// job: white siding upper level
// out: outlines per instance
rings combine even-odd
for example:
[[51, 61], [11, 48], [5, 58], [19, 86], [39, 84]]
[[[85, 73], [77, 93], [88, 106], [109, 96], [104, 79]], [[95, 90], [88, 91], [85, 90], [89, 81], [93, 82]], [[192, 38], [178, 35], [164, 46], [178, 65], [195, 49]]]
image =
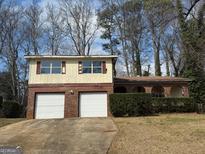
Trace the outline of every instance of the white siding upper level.
[[[35, 56], [26, 56], [25, 58], [28, 60], [29, 64], [29, 84], [48, 84], [73, 83], [112, 83], [113, 81], [113, 66], [112, 68], [113, 62], [113, 58], [116, 58], [116, 56], [88, 56], [90, 57], [84, 56]], [[41, 62], [46, 60], [61, 61], [65, 61], [65, 74], [37, 74], [37, 62]], [[80, 74], [79, 71], [79, 61], [86, 61], [84, 60], [95, 61], [104, 61], [106, 64], [106, 73], [84, 73]]]

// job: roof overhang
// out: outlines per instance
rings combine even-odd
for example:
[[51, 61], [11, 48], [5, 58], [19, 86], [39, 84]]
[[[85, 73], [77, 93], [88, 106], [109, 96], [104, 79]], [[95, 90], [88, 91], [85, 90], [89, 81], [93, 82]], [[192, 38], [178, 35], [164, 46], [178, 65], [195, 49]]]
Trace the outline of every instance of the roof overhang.
[[187, 78], [175, 77], [117, 77], [115, 78], [114, 79], [114, 83], [117, 84], [126, 84], [141, 83], [146, 83], [144, 84], [151, 83], [186, 83], [191, 81], [193, 81]]
[[102, 59], [117, 59], [118, 56], [114, 55], [99, 55], [83, 56], [76, 56], [60, 55], [59, 56], [53, 55], [27, 55], [29, 56], [24, 56], [24, 58], [28, 60], [33, 59], [99, 59], [97, 58]]

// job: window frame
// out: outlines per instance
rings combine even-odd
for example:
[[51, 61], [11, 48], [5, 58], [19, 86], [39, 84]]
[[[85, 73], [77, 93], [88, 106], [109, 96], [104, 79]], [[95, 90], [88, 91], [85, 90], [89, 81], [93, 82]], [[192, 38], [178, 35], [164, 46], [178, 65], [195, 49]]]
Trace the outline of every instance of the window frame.
[[[93, 61], [92, 64], [92, 73], [95, 74], [102, 74], [103, 72], [103, 70], [102, 61]], [[100, 66], [94, 66], [94, 62], [100, 62]], [[100, 69], [100, 72], [94, 72], [94, 69]]]
[[[88, 60], [87, 60], [83, 61], [82, 62], [82, 74], [92, 74], [92, 61]], [[89, 66], [84, 66], [84, 63], [86, 62], [90, 62], [90, 66], [88, 67]], [[84, 68], [86, 68], [90, 69], [90, 72], [84, 72]]]
[[[41, 61], [40, 70], [40, 74], [58, 74], [62, 74], [62, 61], [56, 60], [43, 60]], [[60, 72], [58, 73], [53, 73], [53, 68], [58, 68], [56, 69], [60, 68]], [[60, 64], [60, 66], [58, 67], [53, 67], [53, 63], [55, 62], [59, 62]], [[49, 73], [43, 73], [42, 70], [44, 68], [45, 68], [49, 69]], [[43, 66], [43, 62], [49, 62], [49, 66]]]
[[[82, 74], [99, 74], [103, 74], [103, 70], [102, 61], [98, 60], [84, 60], [83, 62], [82, 60]], [[84, 66], [84, 62], [88, 62], [89, 61], [91, 62], [91, 65], [88, 67], [89, 66]], [[84, 68], [90, 68], [92, 70], [89, 72], [84, 72]], [[100, 62], [100, 66], [94, 66], [94, 62]], [[100, 69], [100, 72], [98, 73], [99, 72], [94, 72], [94, 69]]]

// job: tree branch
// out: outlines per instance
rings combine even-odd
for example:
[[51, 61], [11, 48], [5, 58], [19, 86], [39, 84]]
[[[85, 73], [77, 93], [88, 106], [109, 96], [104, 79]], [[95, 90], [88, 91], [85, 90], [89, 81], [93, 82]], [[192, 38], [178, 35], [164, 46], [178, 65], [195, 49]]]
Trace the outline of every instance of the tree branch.
[[186, 14], [184, 15], [186, 15], [185, 18], [187, 18], [193, 9], [199, 1], [202, 1], [200, 0], [195, 0], [194, 2], [188, 10]]

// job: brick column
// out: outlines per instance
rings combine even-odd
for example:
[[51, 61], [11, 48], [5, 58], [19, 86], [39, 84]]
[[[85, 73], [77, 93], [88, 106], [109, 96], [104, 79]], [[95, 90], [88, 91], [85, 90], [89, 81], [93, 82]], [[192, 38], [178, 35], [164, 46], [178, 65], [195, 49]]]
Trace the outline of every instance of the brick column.
[[65, 92], [65, 96], [64, 109], [64, 116], [65, 118], [69, 117], [69, 95], [70, 93], [67, 89]]
[[65, 105], [66, 103], [65, 110], [65, 118], [72, 117], [78, 117], [78, 91], [74, 90], [76, 89], [72, 89], [73, 91], [73, 93], [71, 93], [70, 89], [68, 90], [66, 90]]
[[171, 88], [173, 87], [163, 87], [164, 89], [164, 93], [165, 97], [170, 97], [171, 95]]
[[145, 89], [145, 93], [151, 93], [152, 91], [152, 87], [144, 87]]
[[183, 86], [182, 89], [182, 95], [186, 97], [189, 97], [189, 91], [188, 86]]
[[35, 93], [30, 87], [28, 90], [28, 100], [27, 109], [26, 118], [29, 119], [34, 119], [34, 118], [35, 114], [34, 116], [35, 112], [34, 110], [35, 100]]

